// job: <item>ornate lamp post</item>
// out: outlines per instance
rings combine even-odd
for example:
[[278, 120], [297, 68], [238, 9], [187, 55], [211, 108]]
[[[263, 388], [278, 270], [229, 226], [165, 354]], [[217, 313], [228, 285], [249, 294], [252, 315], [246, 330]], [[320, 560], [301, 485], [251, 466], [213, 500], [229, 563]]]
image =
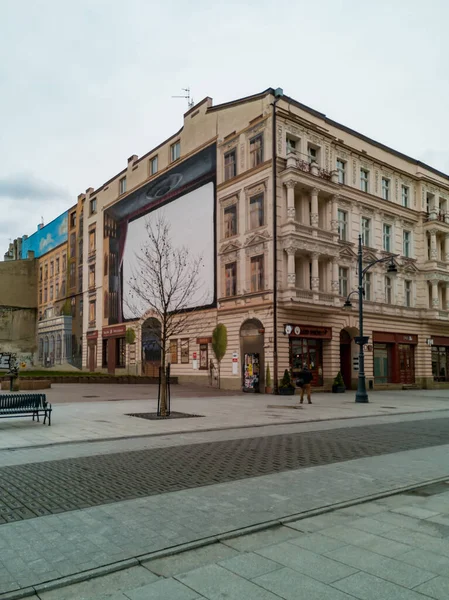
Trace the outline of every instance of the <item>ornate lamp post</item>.
[[356, 343], [359, 344], [359, 361], [358, 384], [357, 390], [354, 402], [365, 403], [369, 402], [366, 386], [364, 362], [364, 347], [367, 343], [369, 338], [363, 335], [363, 299], [364, 295], [363, 282], [363, 278], [366, 272], [374, 265], [380, 263], [389, 262], [387, 273], [397, 273], [397, 268], [393, 259], [399, 255], [392, 255], [373, 261], [363, 268], [362, 236], [359, 234], [358, 241], [358, 289], [353, 291], [348, 295], [344, 304], [344, 309], [350, 309], [352, 305], [349, 297], [355, 293], [358, 293], [359, 327], [359, 336], [355, 338]]

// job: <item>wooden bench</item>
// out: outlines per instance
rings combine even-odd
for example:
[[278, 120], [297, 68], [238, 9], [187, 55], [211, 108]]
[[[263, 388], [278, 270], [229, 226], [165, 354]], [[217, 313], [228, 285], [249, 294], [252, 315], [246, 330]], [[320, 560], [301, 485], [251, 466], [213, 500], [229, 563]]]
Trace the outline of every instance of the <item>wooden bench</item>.
[[45, 394], [32, 394], [12, 393], [10, 394], [0, 394], [0, 418], [11, 418], [23, 415], [31, 414], [34, 422], [36, 416], [39, 423], [39, 415], [44, 415], [44, 419], [43, 424], [45, 424], [48, 416], [48, 425], [51, 426], [51, 416], [52, 408], [51, 404], [47, 403]]

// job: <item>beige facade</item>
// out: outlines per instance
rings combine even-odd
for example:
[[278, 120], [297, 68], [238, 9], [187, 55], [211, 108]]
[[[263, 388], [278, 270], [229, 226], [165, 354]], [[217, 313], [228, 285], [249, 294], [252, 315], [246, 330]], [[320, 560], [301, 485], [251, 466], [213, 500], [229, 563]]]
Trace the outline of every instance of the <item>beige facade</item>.
[[[115, 372], [143, 373], [141, 322], [121, 324], [119, 316], [111, 316], [110, 263], [115, 224], [104, 221], [104, 211], [212, 144], [216, 144], [216, 249], [209, 249], [216, 254], [216, 307], [203, 311], [201, 323], [172, 342], [172, 372], [184, 380], [209, 381], [209, 368], [194, 368], [214, 360], [209, 341], [215, 324], [222, 321], [228, 329], [228, 350], [222, 364], [222, 383], [229, 388], [241, 388], [244, 354], [259, 353], [260, 383], [263, 389], [266, 366], [273, 372], [276, 341], [278, 349], [278, 374], [305, 361], [313, 366], [315, 385], [328, 388], [340, 369], [349, 387], [357, 378], [357, 312], [342, 309], [346, 297], [357, 285], [356, 257], [358, 236], [362, 233], [364, 264], [393, 254], [398, 273], [390, 277], [384, 263], [373, 267], [365, 283], [365, 335], [370, 336], [366, 351], [366, 376], [376, 387], [416, 383], [430, 387], [448, 379], [449, 349], [449, 177], [341, 125], [285, 96], [276, 105], [276, 207], [277, 229], [273, 231], [273, 89], [261, 94], [214, 107], [209, 97], [186, 113], [182, 130], [143, 157], [131, 156], [124, 170], [95, 191], [91, 187], [78, 200], [84, 204], [83, 275], [83, 368], [106, 369], [105, 349], [111, 337], [123, 340], [127, 326], [135, 328], [137, 336], [132, 348], [117, 342], [116, 351], [122, 357], [112, 367]], [[277, 333], [274, 332], [274, 275], [273, 236], [277, 241]]]

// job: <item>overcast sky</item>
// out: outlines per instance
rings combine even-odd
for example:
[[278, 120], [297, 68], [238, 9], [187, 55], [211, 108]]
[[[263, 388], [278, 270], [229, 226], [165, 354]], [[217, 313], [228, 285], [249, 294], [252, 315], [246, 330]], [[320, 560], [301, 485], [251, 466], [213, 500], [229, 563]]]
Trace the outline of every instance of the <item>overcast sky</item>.
[[447, 102], [449, 95], [447, 29], [449, 6], [446, 0], [429, 0], [424, 4], [415, 0], [322, 0], [315, 2], [300, 0], [255, 0], [218, 2], [169, 0], [163, 2], [152, 0], [0, 0], [2, 27], [0, 43], [0, 96], [1, 118], [0, 151], [0, 257], [5, 253], [10, 238], [33, 233], [43, 216], [45, 224], [76, 202], [77, 195], [91, 186], [95, 188], [126, 166], [127, 156], [143, 154], [180, 128], [187, 101], [170, 98], [189, 85], [196, 102], [209, 94], [216, 104], [261, 91], [270, 86], [283, 88], [286, 94], [373, 138], [449, 173], [449, 124]]

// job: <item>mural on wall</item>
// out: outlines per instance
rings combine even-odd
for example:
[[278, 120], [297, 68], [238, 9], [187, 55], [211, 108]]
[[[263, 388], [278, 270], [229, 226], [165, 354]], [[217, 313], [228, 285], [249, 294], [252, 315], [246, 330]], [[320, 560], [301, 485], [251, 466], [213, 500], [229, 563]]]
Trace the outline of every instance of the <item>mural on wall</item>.
[[27, 258], [28, 251], [34, 251], [35, 257], [39, 257], [63, 243], [67, 241], [68, 237], [68, 212], [66, 211], [60, 215], [50, 223], [40, 229], [32, 235], [22, 241], [22, 260]]

